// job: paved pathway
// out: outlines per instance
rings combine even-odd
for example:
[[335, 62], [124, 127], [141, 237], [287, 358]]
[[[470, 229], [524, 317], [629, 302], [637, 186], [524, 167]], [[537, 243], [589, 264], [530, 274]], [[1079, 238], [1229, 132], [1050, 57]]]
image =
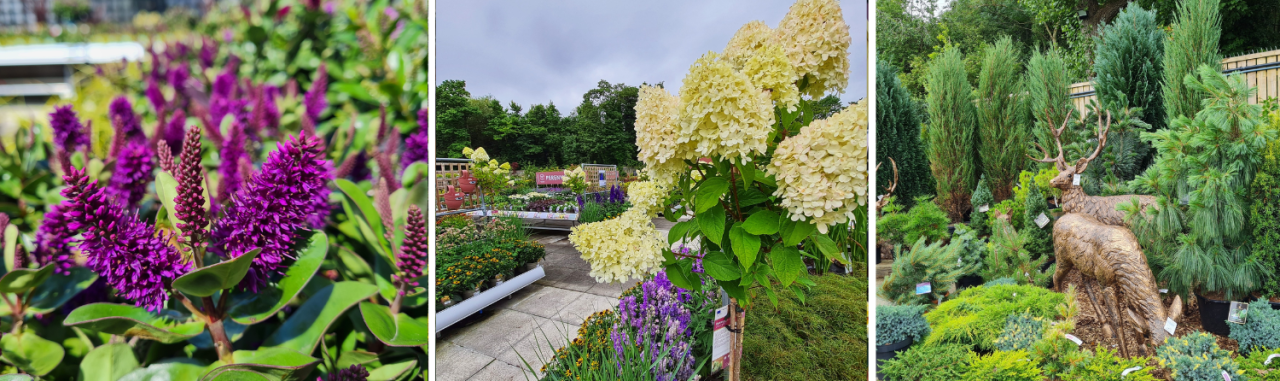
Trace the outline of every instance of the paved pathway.
[[[636, 283], [614, 284], [598, 283], [588, 275], [590, 267], [568, 241], [566, 232], [536, 233], [532, 238], [547, 247], [547, 255], [542, 264], [547, 276], [528, 287], [441, 332], [437, 337], [436, 356], [436, 381], [487, 380], [534, 380], [542, 375], [526, 372], [525, 360], [536, 370], [543, 364], [539, 359], [550, 357], [554, 350], [547, 341], [559, 348], [576, 336], [577, 329], [586, 317], [599, 311], [616, 308], [618, 295]], [[658, 225], [659, 229], [669, 229], [668, 223]]]

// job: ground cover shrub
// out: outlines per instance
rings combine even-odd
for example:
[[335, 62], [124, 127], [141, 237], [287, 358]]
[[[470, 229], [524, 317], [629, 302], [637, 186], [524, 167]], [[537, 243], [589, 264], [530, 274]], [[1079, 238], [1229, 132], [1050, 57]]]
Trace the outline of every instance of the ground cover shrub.
[[1276, 349], [1266, 351], [1258, 350], [1253, 351], [1247, 356], [1237, 356], [1236, 360], [1239, 364], [1240, 369], [1243, 375], [1254, 381], [1280, 381], [1280, 360], [1271, 360], [1270, 364], [1265, 363], [1271, 356], [1276, 354], [1280, 354], [1280, 350]]
[[[1040, 270], [1049, 258], [1048, 256], [1035, 257], [1028, 248], [1027, 235], [1020, 234], [1002, 220], [997, 222], [987, 246], [987, 251], [980, 273], [984, 279], [992, 280], [1006, 278], [1021, 284], [1025, 284], [1045, 286], [1052, 281], [1052, 275], [1056, 268], [1055, 264], [1046, 269]], [[1033, 222], [1031, 229], [1036, 228]]]
[[1024, 313], [1012, 315], [1006, 318], [1005, 328], [1001, 333], [993, 342], [997, 350], [1002, 351], [1029, 351], [1031, 347], [1045, 337], [1046, 325], [1044, 319], [1031, 316]]
[[996, 340], [1003, 331], [1009, 317], [1023, 312], [1032, 317], [1056, 321], [1070, 319], [1068, 306], [1075, 305], [1075, 297], [1072, 293], [1063, 294], [1039, 287], [1023, 285], [996, 285], [970, 288], [960, 292], [959, 296], [942, 303], [935, 309], [925, 314], [933, 331], [926, 339], [925, 344], [960, 343], [982, 350], [994, 350]]
[[[891, 300], [900, 305], [932, 303], [946, 298], [950, 288], [962, 274], [970, 272], [968, 268], [962, 266], [961, 252], [962, 244], [945, 244], [939, 241], [926, 245], [924, 238], [920, 238], [909, 250], [897, 249], [891, 273], [886, 276], [879, 290], [879, 295]], [[917, 284], [929, 282], [930, 291], [917, 294]]]
[[927, 309], [927, 305], [896, 305], [894, 306], [877, 306], [876, 323], [877, 341], [876, 345], [886, 345], [911, 338], [914, 342], [920, 342], [930, 332], [928, 323], [923, 317], [923, 313]]
[[[1139, 356], [1128, 358], [1118, 356], [1117, 351], [1100, 346], [1094, 352], [1080, 351], [1088, 355], [1076, 366], [1070, 368], [1068, 372], [1060, 375], [1060, 379], [1064, 381], [1154, 381], [1159, 380], [1151, 373], [1156, 369], [1146, 366], [1150, 358]], [[1142, 369], [1123, 375], [1124, 370], [1138, 367]], [[1075, 346], [1074, 342], [1069, 344]]]
[[1229, 324], [1230, 328], [1229, 337], [1237, 341], [1239, 346], [1238, 353], [1246, 356], [1255, 351], [1271, 351], [1280, 349], [1280, 310], [1273, 310], [1267, 300], [1262, 299], [1249, 303], [1244, 324]]
[[1175, 381], [1199, 381], [1220, 380], [1224, 371], [1233, 377], [1245, 374], [1232, 359], [1230, 352], [1221, 348], [1217, 344], [1215, 336], [1201, 331], [1197, 331], [1180, 337], [1171, 337], [1161, 346], [1157, 350], [1157, 359], [1160, 366], [1170, 370]]
[[967, 381], [1016, 381], [1020, 380], [1031, 381], [1040, 381], [1043, 377], [1043, 373], [1036, 362], [1032, 359], [1026, 351], [997, 351], [985, 356], [974, 353], [970, 354], [969, 367], [961, 379]]
[[922, 134], [928, 148], [929, 160], [936, 187], [937, 202], [952, 221], [958, 221], [970, 209], [969, 200], [980, 170], [977, 160], [977, 115], [973, 100], [973, 86], [968, 82], [964, 58], [958, 47], [948, 46], [930, 63], [926, 76], [926, 87], [929, 91], [925, 98], [929, 117], [929, 121]]
[[867, 369], [866, 297], [867, 283], [864, 277], [828, 275], [813, 278], [815, 285], [803, 293], [803, 298], [791, 293], [779, 293], [778, 307], [764, 306], [748, 311], [746, 321], [751, 322], [751, 334], [744, 335], [743, 372], [744, 379], [761, 380], [844, 380], [866, 377]]
[[895, 358], [881, 363], [879, 371], [883, 376], [883, 381], [950, 381], [960, 379], [968, 370], [972, 352], [969, 346], [960, 344], [943, 344], [931, 345], [917, 344], [898, 354]]
[[[924, 237], [927, 243], [938, 242], [948, 237], [948, 225], [950, 221], [943, 210], [925, 196], [915, 200], [914, 206], [904, 214], [900, 212], [901, 208], [895, 204], [891, 209], [887, 204], [883, 215], [877, 219], [877, 234], [882, 238], [896, 244], [911, 244]], [[894, 200], [889, 203], [893, 204]]]
[[925, 148], [920, 135], [921, 122], [917, 102], [911, 96], [898, 76], [900, 70], [887, 61], [880, 60], [877, 65], [877, 104], [876, 117], [878, 127], [876, 133], [877, 163], [890, 163], [892, 158], [892, 164], [881, 164], [877, 174], [877, 190], [885, 189], [894, 178], [894, 165], [897, 169], [897, 183], [894, 193], [908, 207], [918, 197], [932, 195], [935, 190], [935, 186]]

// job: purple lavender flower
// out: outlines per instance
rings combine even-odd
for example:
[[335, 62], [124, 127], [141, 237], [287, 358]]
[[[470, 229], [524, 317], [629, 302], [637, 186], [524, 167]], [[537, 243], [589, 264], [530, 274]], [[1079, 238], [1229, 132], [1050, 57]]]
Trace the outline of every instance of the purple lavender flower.
[[38, 245], [36, 249], [36, 260], [39, 266], [55, 265], [55, 273], [69, 276], [71, 268], [75, 266], [75, 260], [70, 248], [70, 243], [76, 234], [70, 227], [64, 208], [68, 208], [67, 204], [58, 204], [50, 207], [37, 231], [36, 241]]
[[300, 229], [322, 227], [329, 211], [327, 183], [332, 180], [331, 165], [324, 157], [319, 139], [304, 134], [299, 136], [292, 136], [275, 151], [262, 166], [260, 172], [239, 192], [225, 211], [225, 216], [216, 223], [213, 232], [215, 252], [226, 257], [237, 257], [255, 248], [262, 248], [259, 256], [255, 258], [248, 274], [239, 286], [254, 291], [265, 285], [270, 277], [281, 272], [286, 258], [292, 258], [291, 246]]
[[148, 80], [148, 86], [145, 92], [146, 96], [153, 107], [153, 109], [157, 111], [157, 113], [164, 109], [166, 105], [166, 100], [158, 85], [156, 80], [153, 78]]
[[221, 161], [219, 169], [222, 179], [219, 185], [218, 202], [224, 202], [239, 191], [243, 183], [240, 161], [246, 158], [245, 144], [246, 138], [242, 126], [236, 121], [230, 127], [230, 135], [223, 144], [220, 151]]
[[309, 90], [304, 94], [304, 103], [307, 115], [313, 123], [319, 123], [321, 114], [324, 112], [328, 105], [325, 97], [327, 92], [328, 73], [326, 68], [326, 64], [322, 63], [316, 71], [316, 78], [313, 82]]
[[109, 195], [129, 208], [133, 208], [146, 194], [148, 184], [152, 181], [154, 165], [153, 159], [154, 153], [145, 141], [133, 141], [126, 144], [118, 154], [115, 169], [106, 190]]
[[89, 144], [89, 137], [86, 133], [85, 127], [81, 123], [71, 105], [68, 105], [60, 107], [56, 107], [54, 112], [50, 113], [50, 122], [54, 135], [54, 143], [63, 150], [69, 152], [76, 151]]
[[122, 134], [126, 141], [131, 141], [145, 139], [145, 135], [142, 129], [141, 121], [134, 112], [132, 105], [125, 96], [119, 96], [113, 100], [109, 107], [108, 113], [115, 126], [117, 134]]
[[173, 247], [166, 245], [170, 238], [168, 233], [163, 231], [157, 232], [154, 227], [139, 220], [136, 215], [126, 214], [119, 204], [111, 202], [105, 190], [89, 179], [85, 171], [73, 168], [64, 179], [69, 186], [63, 190], [63, 195], [69, 199], [64, 214], [69, 223], [67, 228], [82, 232], [82, 237], [77, 246], [88, 259], [86, 265], [105, 279], [106, 284], [120, 291], [122, 296], [151, 311], [157, 311], [163, 308], [167, 302], [169, 293], [164, 286], [191, 268]]
[[[653, 277], [641, 284], [641, 295], [623, 297], [619, 303], [619, 319], [611, 333], [618, 356], [622, 356], [626, 345], [637, 345], [647, 352], [650, 358], [641, 360], [651, 362], [656, 365], [654, 369], [659, 381], [687, 380], [692, 378], [694, 358], [689, 341], [691, 310], [685, 305], [693, 300], [693, 295], [688, 291], [675, 287], [662, 270]], [[703, 296], [709, 300], [709, 295]]]
[[426, 224], [420, 209], [415, 204], [409, 207], [405, 228], [405, 237], [400, 251], [397, 255], [397, 261], [396, 265], [402, 274], [393, 275], [393, 280], [415, 286], [419, 285], [415, 280], [423, 275], [423, 269], [426, 264], [428, 249], [426, 230]]

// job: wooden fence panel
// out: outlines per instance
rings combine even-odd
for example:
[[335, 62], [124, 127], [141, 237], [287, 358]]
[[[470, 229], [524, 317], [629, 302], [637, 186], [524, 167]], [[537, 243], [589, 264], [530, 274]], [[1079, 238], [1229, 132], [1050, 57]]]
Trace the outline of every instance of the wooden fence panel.
[[[1258, 89], [1249, 101], [1254, 104], [1262, 103], [1269, 99], [1280, 98], [1280, 67], [1261, 67], [1264, 65], [1280, 63], [1280, 50], [1263, 52], [1227, 58], [1222, 61], [1222, 70], [1234, 73], [1243, 73], [1246, 83]], [[1096, 98], [1096, 93], [1092, 82], [1082, 82], [1069, 85], [1070, 101], [1082, 118], [1086, 112], [1088, 103]]]

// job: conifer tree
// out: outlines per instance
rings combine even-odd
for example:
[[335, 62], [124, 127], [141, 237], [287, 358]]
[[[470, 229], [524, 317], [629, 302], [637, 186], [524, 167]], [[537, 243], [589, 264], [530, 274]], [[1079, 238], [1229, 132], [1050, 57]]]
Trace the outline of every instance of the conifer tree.
[[[894, 192], [898, 199], [909, 206], [916, 197], [933, 194], [935, 186], [924, 147], [920, 137], [921, 122], [916, 103], [911, 97], [899, 78], [899, 70], [888, 61], [880, 60], [877, 65], [877, 106], [876, 115], [877, 125], [876, 136], [877, 162], [888, 163], [890, 157], [896, 162], [898, 173], [898, 182]], [[877, 171], [877, 191], [886, 188], [894, 179], [893, 168], [886, 164]]]
[[937, 202], [953, 221], [958, 221], [970, 207], [970, 197], [977, 179], [978, 165], [976, 155], [976, 112], [973, 102], [973, 86], [968, 82], [963, 55], [956, 46], [948, 46], [930, 65], [925, 77], [927, 90], [926, 101], [930, 121], [923, 134], [927, 144], [931, 170], [936, 183]]
[[1178, 3], [1177, 12], [1177, 20], [1171, 27], [1170, 38], [1165, 41], [1163, 93], [1165, 109], [1170, 120], [1179, 116], [1193, 117], [1202, 107], [1201, 102], [1209, 95], [1190, 88], [1184, 81], [1186, 76], [1195, 74], [1195, 70], [1202, 65], [1219, 66], [1222, 58], [1219, 53], [1219, 42], [1221, 34], [1221, 19], [1219, 11], [1220, 0], [1183, 0]]
[[1003, 37], [985, 51], [978, 79], [977, 105], [978, 143], [982, 173], [991, 179], [990, 189], [997, 201], [1011, 198], [1012, 184], [1017, 181], [1020, 171], [1026, 166], [1027, 158], [1024, 150], [1028, 136], [1025, 96], [1020, 78], [1022, 67], [1018, 52], [1009, 37]]

